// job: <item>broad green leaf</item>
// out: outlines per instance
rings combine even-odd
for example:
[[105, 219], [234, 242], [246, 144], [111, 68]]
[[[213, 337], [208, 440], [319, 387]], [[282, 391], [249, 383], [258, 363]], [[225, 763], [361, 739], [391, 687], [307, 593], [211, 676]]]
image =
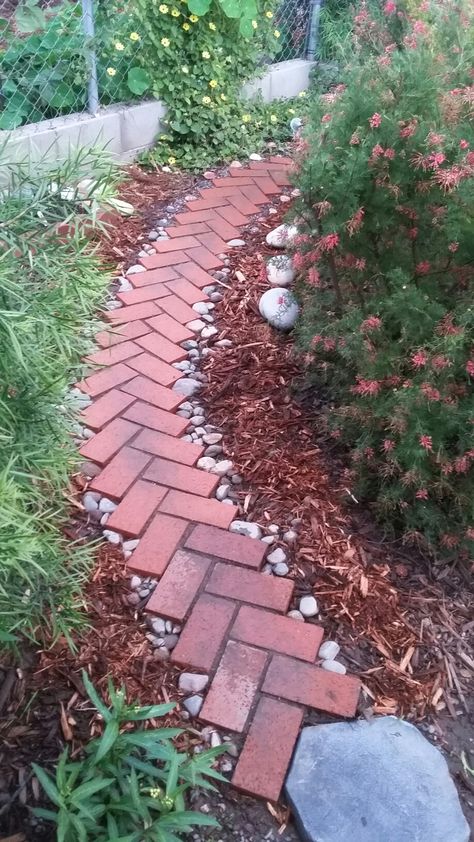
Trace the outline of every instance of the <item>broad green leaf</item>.
[[220, 0], [220, 5], [226, 16], [230, 18], [239, 18], [242, 14], [241, 3], [240, 5], [239, 0]]
[[86, 671], [82, 669], [81, 677], [88, 696], [93, 703], [97, 710], [103, 717], [104, 721], [108, 722], [112, 718], [112, 714], [103, 701], [102, 701], [94, 687]]
[[105, 729], [100, 739], [97, 752], [94, 758], [94, 762], [97, 763], [110, 751], [119, 735], [119, 723], [115, 720], [110, 720], [107, 724]]
[[138, 711], [127, 711], [127, 719], [131, 721], [137, 721], [162, 717], [171, 711], [176, 707], [175, 703], [169, 703], [158, 705], [141, 707]]
[[107, 779], [92, 780], [80, 785], [72, 794], [71, 800], [78, 802], [82, 799], [90, 798], [90, 796], [114, 783], [114, 778], [105, 778]]
[[182, 733], [182, 729], [176, 728], [163, 728], [150, 731], [130, 733], [122, 735], [122, 739], [125, 744], [129, 744], [145, 748], [158, 748], [161, 740], [166, 739], [172, 739], [178, 736]]
[[240, 20], [240, 25], [239, 27], [241, 35], [246, 38], [252, 38], [255, 31], [252, 24], [253, 18], [245, 17]]
[[59, 807], [63, 806], [61, 795], [50, 776], [40, 767], [34, 763], [32, 765], [33, 770], [41, 785], [52, 802]]
[[25, 34], [44, 28], [46, 21], [45, 13], [35, 3], [27, 2], [18, 7], [15, 13], [15, 21], [16, 27], [20, 33]]
[[188, 7], [191, 13], [201, 16], [205, 15], [208, 11], [210, 7], [211, 0], [188, 0]]
[[147, 71], [143, 68], [136, 66], [129, 69], [127, 77], [127, 83], [130, 90], [133, 94], [140, 96], [150, 87], [151, 81]]

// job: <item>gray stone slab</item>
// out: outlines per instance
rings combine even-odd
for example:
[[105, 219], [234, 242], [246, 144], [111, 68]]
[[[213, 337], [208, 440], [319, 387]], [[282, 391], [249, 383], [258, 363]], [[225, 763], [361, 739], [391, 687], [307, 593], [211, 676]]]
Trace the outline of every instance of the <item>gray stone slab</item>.
[[338, 723], [304, 728], [300, 737], [286, 784], [286, 793], [293, 810], [303, 842], [468, 842], [470, 834], [448, 767], [440, 751], [428, 742], [417, 728], [395, 717], [381, 717], [369, 722]]

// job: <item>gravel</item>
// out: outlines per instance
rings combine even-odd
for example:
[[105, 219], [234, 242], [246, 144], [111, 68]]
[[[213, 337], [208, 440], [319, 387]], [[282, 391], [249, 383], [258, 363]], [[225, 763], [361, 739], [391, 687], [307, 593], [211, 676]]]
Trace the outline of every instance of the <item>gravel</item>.
[[260, 526], [257, 524], [251, 522], [236, 520], [231, 523], [229, 528], [231, 532], [241, 534], [254, 539], [260, 539], [262, 532]]
[[180, 691], [187, 693], [198, 694], [202, 692], [208, 684], [209, 676], [206, 674], [181, 673], [178, 684]]
[[304, 617], [309, 618], [318, 615], [318, 605], [316, 599], [312, 596], [305, 596], [300, 599], [299, 605], [299, 609], [301, 613]]

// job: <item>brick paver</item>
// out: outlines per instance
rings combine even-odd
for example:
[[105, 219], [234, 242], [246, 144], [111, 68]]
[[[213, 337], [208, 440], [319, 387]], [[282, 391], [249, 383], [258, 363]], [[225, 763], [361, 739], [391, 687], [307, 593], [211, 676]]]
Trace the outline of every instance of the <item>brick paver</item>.
[[292, 618], [271, 613], [262, 609], [244, 605], [240, 610], [231, 632], [233, 637], [244, 642], [282, 653], [288, 654], [306, 661], [314, 661], [323, 637], [323, 629], [315, 625], [298, 622]]
[[174, 555], [153, 594], [147, 606], [147, 611], [180, 622], [185, 620], [200, 588], [212, 563], [211, 559], [180, 548]]
[[263, 697], [258, 704], [249, 732], [232, 779], [234, 786], [246, 793], [272, 801], [278, 800], [284, 779], [301, 726], [303, 715], [303, 709], [277, 700]]
[[190, 533], [185, 546], [203, 553], [211, 554], [228, 561], [255, 569], [259, 569], [268, 550], [268, 546], [262, 542], [251, 539], [247, 537], [212, 527], [199, 525]]
[[289, 184], [290, 159], [275, 155], [268, 160], [256, 161], [213, 180], [212, 186], [198, 189], [202, 198], [186, 202], [188, 210], [177, 214], [167, 229], [169, 238], [154, 242], [155, 253], [138, 259], [146, 271], [126, 275], [133, 289], [117, 294], [123, 306], [103, 314], [111, 327], [96, 334], [98, 349], [86, 361], [104, 368], [92, 372], [77, 386], [94, 400], [81, 414], [81, 421], [97, 434], [83, 442], [80, 453], [99, 471], [87, 487], [117, 501], [118, 506], [108, 519], [107, 528], [127, 537], [141, 539], [127, 562], [127, 570], [159, 580], [144, 610], [182, 625], [178, 643], [171, 653], [172, 664], [209, 673], [209, 683], [199, 719], [217, 727], [244, 734], [244, 746], [233, 776], [233, 785], [250, 795], [277, 801], [307, 706], [338, 716], [355, 716], [361, 683], [354, 677], [325, 671], [315, 664], [324, 631], [318, 625], [286, 616], [293, 598], [293, 580], [260, 573], [269, 545], [227, 530], [241, 509], [214, 499], [219, 477], [194, 467], [206, 448], [182, 439], [190, 422], [176, 413], [185, 398], [171, 387], [183, 374], [173, 364], [188, 357], [181, 343], [199, 337], [187, 325], [199, 318], [192, 306], [209, 298], [202, 288], [219, 284], [210, 272], [221, 267], [230, 240], [244, 238], [251, 217], [260, 214], [267, 202]]
[[231, 731], [240, 732], [244, 729], [266, 665], [268, 654], [261, 650], [232, 641], [228, 642], [200, 715], [204, 721]]
[[181, 665], [192, 667], [206, 671], [210, 671], [225, 642], [228, 630], [233, 618], [235, 610], [235, 603], [206, 594], [200, 596], [182, 632], [178, 643], [171, 655], [171, 660]]

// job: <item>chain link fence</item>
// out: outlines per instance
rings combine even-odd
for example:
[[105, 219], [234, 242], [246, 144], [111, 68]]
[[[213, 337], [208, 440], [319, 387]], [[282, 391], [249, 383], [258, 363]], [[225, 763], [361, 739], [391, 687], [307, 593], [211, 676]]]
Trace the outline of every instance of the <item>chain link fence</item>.
[[[100, 106], [136, 99], [126, 83], [128, 69], [137, 61], [141, 43], [135, 31], [140, 26], [133, 13], [134, 0], [27, 0], [0, 0], [0, 130], [11, 130], [23, 125], [42, 122], [58, 116], [87, 111], [95, 114]], [[275, 60], [282, 61], [305, 57], [310, 47], [315, 5], [320, 0], [284, 0], [274, 20], [281, 34], [281, 49]]]

